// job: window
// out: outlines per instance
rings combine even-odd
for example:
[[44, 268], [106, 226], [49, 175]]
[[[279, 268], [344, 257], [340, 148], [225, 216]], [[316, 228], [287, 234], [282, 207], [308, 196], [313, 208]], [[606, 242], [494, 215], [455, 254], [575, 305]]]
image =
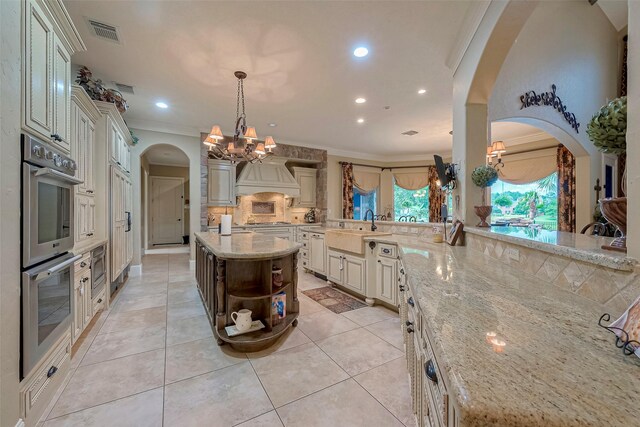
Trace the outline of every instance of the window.
[[394, 184], [394, 218], [397, 222], [403, 217], [415, 217], [417, 222], [429, 222], [429, 204], [428, 185], [418, 190], [408, 190]]
[[526, 226], [532, 223], [539, 224], [546, 230], [557, 230], [557, 216], [558, 212], [557, 199], [557, 171], [548, 176], [532, 183], [524, 184], [511, 184], [498, 180], [491, 188], [491, 201], [493, 208], [491, 220], [494, 225]]
[[368, 209], [370, 209], [373, 211], [374, 215], [377, 214], [377, 195], [378, 189], [376, 189], [371, 192], [367, 193], [363, 192], [358, 188], [354, 186], [354, 194], [353, 198], [354, 210], [354, 219], [359, 220], [363, 220]]

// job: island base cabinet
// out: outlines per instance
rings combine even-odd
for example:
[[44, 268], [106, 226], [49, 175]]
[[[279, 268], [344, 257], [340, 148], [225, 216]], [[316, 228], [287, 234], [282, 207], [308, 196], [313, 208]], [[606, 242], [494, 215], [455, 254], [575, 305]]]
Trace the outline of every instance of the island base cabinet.
[[367, 278], [366, 260], [358, 257], [331, 250], [327, 250], [327, 280], [337, 285], [341, 286], [362, 296], [365, 296], [366, 290]]
[[397, 266], [397, 261], [394, 259], [379, 257], [376, 263], [376, 297], [382, 301], [392, 305], [396, 306], [398, 302], [398, 298], [397, 285], [398, 281]]

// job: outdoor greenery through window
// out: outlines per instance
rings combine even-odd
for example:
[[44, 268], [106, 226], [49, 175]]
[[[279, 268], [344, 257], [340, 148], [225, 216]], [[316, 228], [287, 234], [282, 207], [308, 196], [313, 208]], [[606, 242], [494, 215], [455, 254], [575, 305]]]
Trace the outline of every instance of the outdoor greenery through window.
[[492, 218], [492, 224], [501, 224], [515, 226], [527, 226], [533, 223], [542, 225], [545, 230], [557, 230], [557, 218], [558, 214], [557, 197], [557, 173], [555, 172], [550, 175], [535, 182], [524, 184], [511, 184], [498, 180], [491, 188], [491, 202], [493, 206]]
[[[362, 192], [360, 189], [354, 186], [354, 194], [353, 198], [354, 210], [353, 218], [357, 220], [363, 220], [368, 209], [370, 209], [373, 211], [374, 215], [377, 214], [377, 189], [369, 193]], [[371, 219], [370, 217], [367, 219]]]
[[429, 222], [429, 205], [428, 186], [422, 188], [417, 190], [407, 190], [394, 184], [394, 220], [399, 221], [401, 217], [415, 217], [417, 222]]

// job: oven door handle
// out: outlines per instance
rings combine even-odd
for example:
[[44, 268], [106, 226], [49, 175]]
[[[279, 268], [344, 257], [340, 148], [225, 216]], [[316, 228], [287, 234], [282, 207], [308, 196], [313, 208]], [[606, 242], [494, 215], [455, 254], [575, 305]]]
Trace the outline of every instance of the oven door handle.
[[49, 277], [59, 271], [63, 269], [69, 265], [82, 258], [82, 253], [69, 259], [60, 264], [48, 269], [41, 273], [36, 276], [35, 281], [38, 282]]
[[52, 175], [63, 180], [75, 185], [76, 184], [80, 184], [84, 182], [84, 181], [67, 174], [58, 171], [48, 167], [38, 168], [38, 170], [34, 172], [35, 177], [46, 175]]

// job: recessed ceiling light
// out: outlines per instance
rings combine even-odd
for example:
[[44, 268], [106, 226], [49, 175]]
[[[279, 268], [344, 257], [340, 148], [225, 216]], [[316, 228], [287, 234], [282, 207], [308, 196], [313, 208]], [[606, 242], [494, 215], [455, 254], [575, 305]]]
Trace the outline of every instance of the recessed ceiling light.
[[357, 118], [357, 123], [364, 123], [365, 120], [363, 118], [359, 118], [358, 120]]
[[418, 94], [425, 94], [427, 92], [426, 89], [419, 89], [418, 92]]
[[361, 97], [355, 99], [355, 103], [360, 104], [365, 103], [366, 101], [366, 99]]
[[365, 57], [368, 53], [368, 49], [364, 47], [358, 47], [353, 51], [353, 55], [357, 57]]
[[278, 125], [275, 123], [269, 123], [268, 125], [271, 127], [275, 127]]
[[160, 108], [164, 109], [168, 108], [168, 104], [164, 103], [166, 102], [156, 102], [156, 104], [155, 105]]

